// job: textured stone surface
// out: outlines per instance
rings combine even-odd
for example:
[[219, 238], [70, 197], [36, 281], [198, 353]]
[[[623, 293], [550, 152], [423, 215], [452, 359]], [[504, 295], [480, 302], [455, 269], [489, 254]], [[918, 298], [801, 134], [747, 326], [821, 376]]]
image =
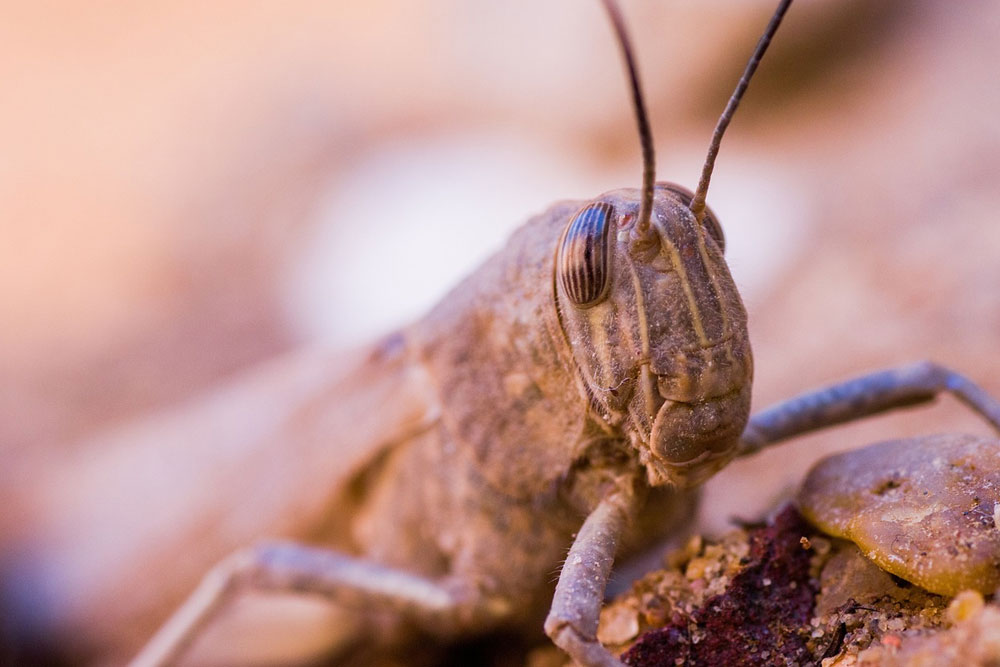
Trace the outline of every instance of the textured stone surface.
[[[771, 526], [736, 529], [718, 540], [693, 538], [687, 546], [667, 556], [667, 568], [650, 573], [605, 607], [598, 635], [608, 637], [638, 622], [640, 633], [621, 644], [609, 644], [632, 665], [714, 664], [741, 665], [821, 665], [825, 667], [967, 665], [991, 665], [999, 654], [1000, 608], [975, 591], [964, 591], [952, 598], [928, 592], [880, 569], [849, 541], [817, 535], [786, 511]], [[802, 564], [804, 558], [806, 569], [774, 567], [781, 562]], [[761, 593], [765, 572], [770, 582], [767, 595]], [[762, 550], [770, 555], [760, 560]]]
[[[789, 508], [778, 515], [770, 526], [752, 530], [748, 536], [749, 552], [740, 560], [741, 568], [722, 593], [712, 596], [690, 614], [674, 613], [668, 625], [646, 633], [621, 656], [626, 664], [636, 666], [683, 664], [691, 666], [800, 664], [810, 659], [805, 629], [811, 616], [815, 592], [810, 581], [810, 554], [802, 542], [811, 531], [794, 510]], [[687, 575], [697, 578], [710, 569], [696, 558], [687, 563]]]
[[1000, 495], [1000, 441], [963, 435], [941, 435], [880, 443], [827, 458], [818, 463], [804, 481], [798, 499], [804, 516], [826, 533], [854, 541], [866, 556], [884, 569], [915, 584], [946, 596], [970, 588], [989, 595], [1000, 583], [1000, 533], [994, 517]]

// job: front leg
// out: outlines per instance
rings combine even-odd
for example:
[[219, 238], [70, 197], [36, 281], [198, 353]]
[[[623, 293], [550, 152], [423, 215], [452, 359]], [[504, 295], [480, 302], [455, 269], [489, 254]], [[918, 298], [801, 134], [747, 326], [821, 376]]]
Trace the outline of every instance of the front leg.
[[800, 434], [897, 408], [929, 401], [942, 392], [949, 392], [979, 414], [1000, 433], [1000, 403], [972, 381], [953, 370], [925, 361], [873, 373], [798, 396], [766, 409], [751, 418], [742, 436], [738, 456], [751, 454], [770, 445]]
[[604, 599], [604, 594], [619, 539], [638, 509], [639, 501], [633, 492], [618, 489], [607, 495], [588, 517], [579, 531], [562, 568], [550, 611], [545, 623], [545, 630], [554, 643], [564, 650], [578, 663], [587, 667], [606, 666], [622, 667], [622, 663], [598, 642], [596, 636], [600, 612]]
[[397, 612], [425, 629], [451, 634], [462, 627], [475, 627], [502, 619], [511, 609], [503, 600], [483, 594], [475, 586], [455, 577], [436, 581], [324, 549], [293, 543], [268, 543], [237, 552], [222, 562], [206, 575], [196, 590], [160, 629], [131, 663], [131, 667], [158, 667], [177, 663], [199, 636], [238, 595], [248, 591], [300, 593], [318, 595], [345, 606], [362, 609]]

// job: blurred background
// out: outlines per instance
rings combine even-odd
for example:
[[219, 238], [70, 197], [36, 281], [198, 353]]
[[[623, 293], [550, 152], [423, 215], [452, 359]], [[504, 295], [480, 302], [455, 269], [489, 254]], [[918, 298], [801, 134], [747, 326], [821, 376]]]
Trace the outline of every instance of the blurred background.
[[[116, 518], [88, 508], [86, 475], [105, 469], [104, 488], [130, 473], [107, 444], [123, 428], [155, 430], [151, 416], [198, 406], [203, 398], [250, 375], [266, 385], [269, 361], [306, 349], [356, 346], [421, 315], [529, 217], [559, 199], [589, 198], [605, 190], [640, 184], [639, 150], [618, 51], [599, 3], [564, 0], [501, 3], [368, 1], [74, 3], [5, 3], [0, 37], [0, 531], [7, 553], [20, 553], [24, 544], [56, 541], [64, 551], [58, 563], [87, 562], [46, 594], [91, 660], [116, 662], [133, 650], [170, 604], [147, 600], [147, 625], [131, 622], [118, 576], [128, 564], [101, 551], [85, 536], [113, 530]], [[1000, 395], [996, 342], [1000, 327], [1000, 82], [1000, 5], [994, 2], [805, 0], [793, 7], [723, 144], [708, 201], [726, 228], [730, 265], [748, 306], [756, 360], [755, 407], [863, 371], [927, 357], [957, 368]], [[761, 0], [623, 1], [652, 115], [660, 179], [695, 186], [712, 128], [775, 3]], [[757, 518], [787, 495], [819, 454], [891, 437], [947, 430], [989, 432], [954, 400], [840, 429], [734, 464], [709, 483], [700, 521], [704, 530], [723, 531], [730, 517]], [[78, 530], [72, 538], [56, 535], [69, 515]]]

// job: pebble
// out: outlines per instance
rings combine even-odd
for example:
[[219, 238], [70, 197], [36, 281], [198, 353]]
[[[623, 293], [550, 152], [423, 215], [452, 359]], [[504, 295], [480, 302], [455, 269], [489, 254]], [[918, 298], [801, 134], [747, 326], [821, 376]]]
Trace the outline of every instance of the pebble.
[[951, 596], [967, 589], [990, 595], [1000, 584], [1000, 530], [997, 526], [1000, 503], [1000, 440], [968, 435], [948, 434], [890, 441], [827, 457], [813, 466], [796, 498], [803, 515], [823, 532], [855, 542], [863, 553], [884, 570], [935, 593]]

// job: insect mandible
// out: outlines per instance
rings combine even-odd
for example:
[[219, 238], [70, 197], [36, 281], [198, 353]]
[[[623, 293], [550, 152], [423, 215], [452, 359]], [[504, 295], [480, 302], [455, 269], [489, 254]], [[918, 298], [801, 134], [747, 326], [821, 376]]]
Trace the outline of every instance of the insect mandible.
[[[411, 627], [446, 638], [503, 627], [549, 609], [544, 629], [558, 646], [584, 665], [621, 664], [596, 641], [597, 617], [618, 545], [645, 505], [670, 497], [662, 489], [694, 487], [733, 459], [798, 434], [952, 392], [1000, 430], [1000, 405], [966, 378], [927, 361], [875, 373], [800, 396], [749, 417], [752, 363], [745, 311], [724, 259], [722, 228], [704, 201], [723, 132], [791, 0], [782, 0], [718, 124], [697, 190], [654, 181], [652, 141], [632, 57], [617, 7], [604, 0], [626, 59], [643, 148], [644, 166], [642, 189], [614, 190], [587, 202], [562, 202], [526, 223], [506, 245], [419, 322], [384, 339], [338, 379], [336, 400], [320, 400], [287, 417], [288, 424], [316, 423], [313, 433], [344, 432], [343, 446], [324, 440], [309, 446], [338, 447], [337, 473], [328, 481], [344, 524], [334, 550], [291, 543], [266, 543], [238, 552], [218, 565], [136, 658], [135, 665], [169, 664], [177, 660], [226, 607], [246, 590], [309, 592], [351, 609], [376, 610], [401, 632]], [[554, 598], [545, 581], [562, 560]]]

